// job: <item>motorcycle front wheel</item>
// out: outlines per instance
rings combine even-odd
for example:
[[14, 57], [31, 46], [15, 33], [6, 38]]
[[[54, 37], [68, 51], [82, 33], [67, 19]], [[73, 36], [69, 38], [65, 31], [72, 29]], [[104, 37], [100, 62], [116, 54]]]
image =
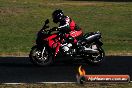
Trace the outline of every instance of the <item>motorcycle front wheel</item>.
[[36, 46], [35, 47], [34, 46], [30, 52], [29, 57], [31, 62], [36, 65], [41, 66], [46, 66], [52, 64], [53, 60], [52, 62], [52, 56], [45, 46], [44, 45], [43, 49]]

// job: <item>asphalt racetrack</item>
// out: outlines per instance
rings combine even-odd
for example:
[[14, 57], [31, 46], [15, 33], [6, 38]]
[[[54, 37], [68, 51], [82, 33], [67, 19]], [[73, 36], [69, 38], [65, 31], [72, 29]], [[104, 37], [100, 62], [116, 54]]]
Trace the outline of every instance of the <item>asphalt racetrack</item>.
[[131, 78], [132, 76], [132, 56], [107, 56], [105, 61], [103, 64], [95, 66], [87, 64], [82, 61], [75, 61], [71, 62], [65, 61], [59, 61], [55, 64], [51, 66], [43, 67], [39, 67], [34, 65], [30, 62], [28, 57], [0, 57], [0, 83], [33, 83], [50, 82], [76, 82], [76, 75], [78, 71], [78, 67], [81, 65], [86, 70], [86, 74], [112, 74], [116, 75], [121, 74], [126, 75], [126, 74], [130, 75]]

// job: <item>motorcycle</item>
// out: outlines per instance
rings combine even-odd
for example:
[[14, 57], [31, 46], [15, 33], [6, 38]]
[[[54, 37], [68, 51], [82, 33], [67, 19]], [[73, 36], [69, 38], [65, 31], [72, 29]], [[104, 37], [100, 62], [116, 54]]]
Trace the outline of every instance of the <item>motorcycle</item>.
[[[53, 63], [57, 56], [69, 56], [75, 58], [81, 58], [81, 59], [89, 62], [93, 64], [99, 64], [103, 62], [105, 58], [105, 53], [102, 47], [103, 43], [101, 41], [101, 33], [99, 32], [93, 32], [87, 33], [84, 35], [80, 36], [77, 40], [77, 42], [75, 46], [69, 39], [65, 37], [66, 33], [61, 31], [59, 30], [61, 29], [53, 28], [48, 30], [49, 26], [48, 27], [49, 22], [48, 18], [45, 22], [45, 23], [41, 30], [38, 32], [36, 41], [36, 45], [32, 47], [29, 55], [30, 61], [35, 64], [40, 66], [44, 66], [51, 65]], [[57, 33], [52, 33], [55, 31], [57, 31]]]

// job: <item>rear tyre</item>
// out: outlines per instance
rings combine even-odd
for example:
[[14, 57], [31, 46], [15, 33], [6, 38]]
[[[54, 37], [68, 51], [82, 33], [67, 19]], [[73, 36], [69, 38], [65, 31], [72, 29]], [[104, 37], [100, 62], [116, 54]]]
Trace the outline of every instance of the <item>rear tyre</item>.
[[[34, 64], [39, 66], [46, 66], [52, 64], [53, 60], [52, 60], [52, 56], [51, 53], [48, 51], [48, 49], [44, 46], [43, 49], [41, 49], [36, 46], [32, 48], [32, 50], [30, 51], [29, 58], [30, 58], [30, 60]], [[43, 49], [45, 49], [43, 50]]]
[[96, 51], [97, 49], [98, 51], [98, 53], [94, 53], [89, 55], [88, 58], [87, 60], [86, 58], [86, 61], [94, 65], [98, 65], [102, 63], [103, 61], [104, 63], [105, 57], [105, 53], [102, 47], [98, 45], [96, 45], [97, 47]]

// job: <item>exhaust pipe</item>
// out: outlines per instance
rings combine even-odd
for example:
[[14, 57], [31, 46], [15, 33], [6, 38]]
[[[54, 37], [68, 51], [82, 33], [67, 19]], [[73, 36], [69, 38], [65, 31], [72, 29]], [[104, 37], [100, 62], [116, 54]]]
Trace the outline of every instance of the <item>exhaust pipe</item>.
[[86, 40], [91, 41], [95, 39], [100, 38], [102, 36], [99, 34], [95, 34], [93, 35], [92, 35], [86, 38]]
[[93, 49], [84, 47], [84, 52], [93, 53], [98, 53], [98, 50]]

